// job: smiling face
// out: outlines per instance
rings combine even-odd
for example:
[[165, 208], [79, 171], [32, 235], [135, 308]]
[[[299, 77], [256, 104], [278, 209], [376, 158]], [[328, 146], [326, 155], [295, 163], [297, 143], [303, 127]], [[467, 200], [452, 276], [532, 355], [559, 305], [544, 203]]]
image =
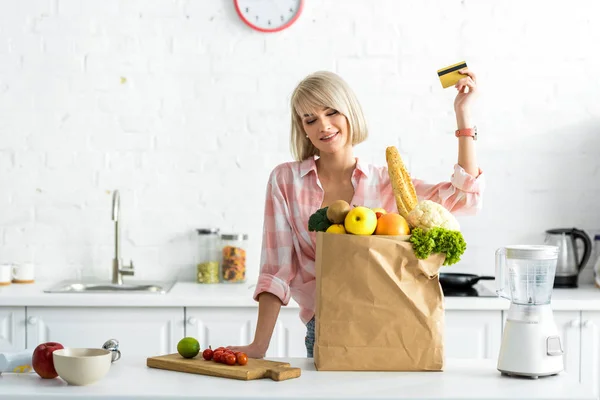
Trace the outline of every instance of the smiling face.
[[302, 115], [302, 125], [305, 132], [312, 144], [318, 149], [320, 154], [327, 153], [333, 153], [351, 145], [348, 121], [346, 117], [337, 110], [328, 107], [324, 107], [318, 110]]
[[366, 124], [360, 105], [354, 93], [343, 79], [334, 73], [326, 71], [320, 71], [310, 75], [300, 82], [292, 94], [291, 103], [292, 119], [291, 128], [291, 148], [295, 159], [301, 161], [313, 156], [319, 156], [323, 153], [334, 153], [360, 143], [366, 139], [368, 135]]

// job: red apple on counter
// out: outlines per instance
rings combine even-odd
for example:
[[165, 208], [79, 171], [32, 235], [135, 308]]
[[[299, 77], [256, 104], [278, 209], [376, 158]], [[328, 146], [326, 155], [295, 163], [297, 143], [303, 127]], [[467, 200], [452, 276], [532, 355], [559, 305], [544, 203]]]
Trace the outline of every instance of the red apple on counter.
[[39, 376], [45, 379], [52, 379], [57, 377], [58, 375], [54, 367], [53, 358], [52, 353], [56, 350], [62, 349], [64, 348], [62, 344], [55, 342], [48, 342], [38, 345], [34, 350], [32, 358], [32, 367]]

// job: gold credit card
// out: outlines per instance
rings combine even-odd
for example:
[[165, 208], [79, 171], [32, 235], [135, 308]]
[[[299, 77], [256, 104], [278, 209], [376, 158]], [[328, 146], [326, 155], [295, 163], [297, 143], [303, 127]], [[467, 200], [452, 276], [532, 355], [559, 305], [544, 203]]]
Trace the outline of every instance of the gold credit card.
[[453, 86], [462, 78], [468, 75], [461, 74], [457, 71], [467, 67], [465, 60], [460, 62], [441, 69], [437, 71], [440, 81], [444, 89], [448, 87]]

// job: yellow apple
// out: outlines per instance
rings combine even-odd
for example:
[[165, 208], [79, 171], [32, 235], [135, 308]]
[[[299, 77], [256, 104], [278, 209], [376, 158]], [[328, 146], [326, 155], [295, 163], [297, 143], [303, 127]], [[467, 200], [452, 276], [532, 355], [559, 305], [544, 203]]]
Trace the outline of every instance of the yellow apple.
[[356, 206], [347, 215], [344, 222], [345, 229], [347, 233], [358, 235], [372, 235], [377, 227], [377, 217], [375, 212], [370, 208], [362, 206]]
[[332, 224], [326, 231], [327, 233], [342, 234], [346, 234], [346, 231], [343, 224]]

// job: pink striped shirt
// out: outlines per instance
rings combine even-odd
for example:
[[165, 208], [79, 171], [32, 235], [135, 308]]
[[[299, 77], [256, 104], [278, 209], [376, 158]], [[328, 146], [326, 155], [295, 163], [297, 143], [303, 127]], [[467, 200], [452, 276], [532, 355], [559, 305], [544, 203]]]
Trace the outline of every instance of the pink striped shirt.
[[[260, 273], [254, 295], [255, 301], [260, 293], [267, 292], [274, 294], [286, 305], [292, 297], [300, 306], [300, 318], [305, 324], [314, 316], [316, 283], [315, 274], [316, 232], [308, 232], [308, 221], [310, 216], [321, 207], [324, 195], [317, 173], [315, 158], [310, 158], [304, 161], [283, 163], [273, 169], [267, 185]], [[469, 175], [460, 165], [455, 165], [450, 182], [431, 184], [416, 179], [412, 179], [419, 200], [428, 199], [440, 203], [454, 214], [475, 214], [481, 207], [481, 197], [484, 187], [484, 176], [480, 169], [478, 178]], [[386, 166], [363, 165], [358, 159], [357, 164], [352, 176], [352, 181], [355, 191], [351, 204], [363, 205], [370, 208], [381, 207], [391, 212], [397, 212], [395, 199]]]

